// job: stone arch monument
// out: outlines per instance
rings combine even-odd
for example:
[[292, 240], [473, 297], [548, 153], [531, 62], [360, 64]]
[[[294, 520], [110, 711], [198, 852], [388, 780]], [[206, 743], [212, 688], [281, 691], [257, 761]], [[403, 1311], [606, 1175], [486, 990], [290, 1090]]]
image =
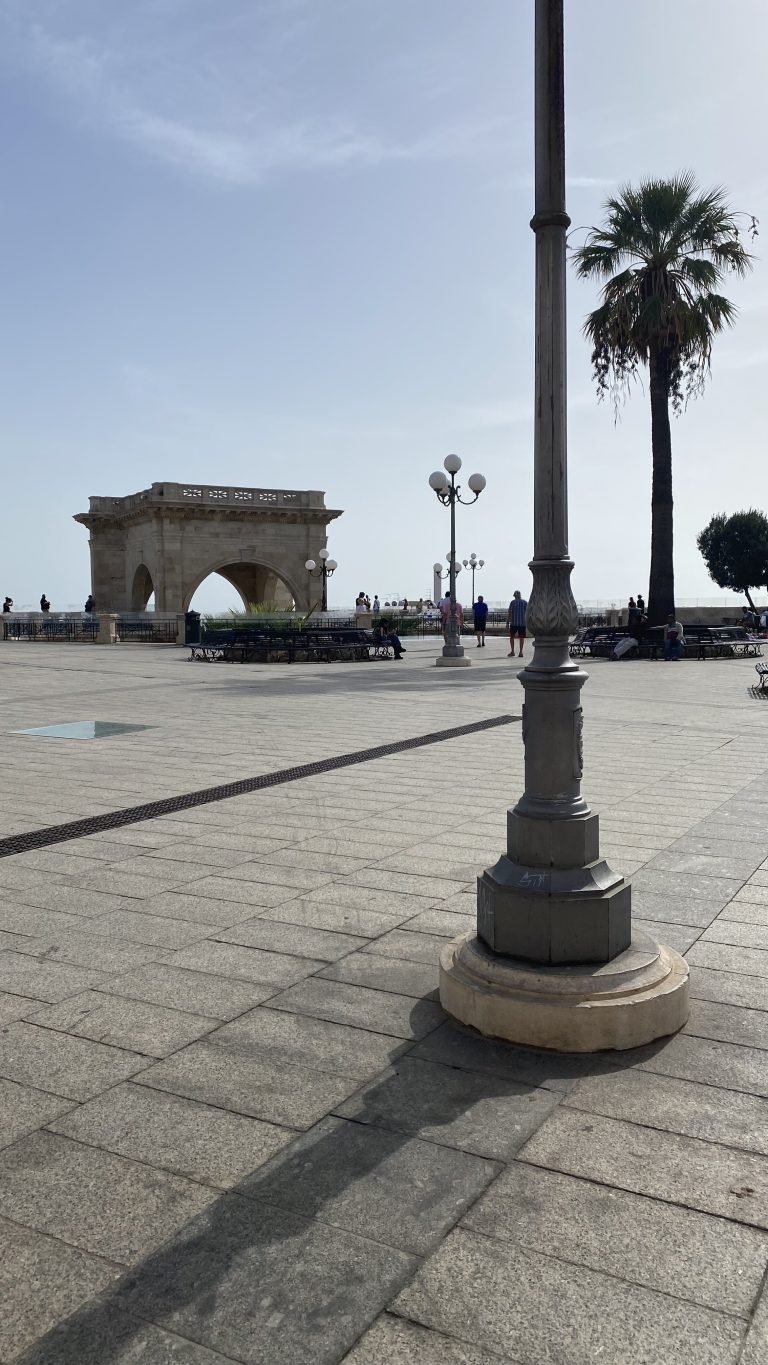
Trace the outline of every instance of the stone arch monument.
[[306, 611], [317, 595], [304, 565], [326, 546], [328, 523], [343, 513], [326, 508], [324, 492], [231, 487], [172, 483], [153, 483], [150, 489], [125, 497], [90, 497], [88, 512], [73, 517], [90, 531], [91, 589], [99, 612], [143, 611], [154, 591], [156, 611], [176, 613], [186, 611], [198, 586], [212, 573], [218, 573], [232, 585], [245, 604], [268, 601]]

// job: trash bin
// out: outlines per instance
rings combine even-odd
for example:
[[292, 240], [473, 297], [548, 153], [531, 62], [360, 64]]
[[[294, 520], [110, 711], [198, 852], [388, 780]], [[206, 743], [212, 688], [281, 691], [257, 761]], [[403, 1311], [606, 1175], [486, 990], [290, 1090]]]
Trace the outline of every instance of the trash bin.
[[185, 617], [185, 645], [201, 644], [200, 613], [191, 610], [186, 612]]

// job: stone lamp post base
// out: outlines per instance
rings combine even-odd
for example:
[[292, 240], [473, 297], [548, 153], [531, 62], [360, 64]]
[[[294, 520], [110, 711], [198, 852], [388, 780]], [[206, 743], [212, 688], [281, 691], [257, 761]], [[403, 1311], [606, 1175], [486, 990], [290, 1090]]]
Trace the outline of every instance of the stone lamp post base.
[[466, 667], [471, 666], [471, 659], [465, 655], [446, 655], [440, 654], [436, 660], [436, 666], [441, 667]]
[[458, 1020], [485, 1035], [522, 1045], [564, 1052], [592, 1052], [607, 1049], [627, 1050], [677, 1032], [688, 1017], [688, 965], [680, 954], [636, 930], [630, 947], [608, 962], [552, 967], [496, 955], [470, 932], [448, 943], [440, 954], [440, 998], [443, 1008]]

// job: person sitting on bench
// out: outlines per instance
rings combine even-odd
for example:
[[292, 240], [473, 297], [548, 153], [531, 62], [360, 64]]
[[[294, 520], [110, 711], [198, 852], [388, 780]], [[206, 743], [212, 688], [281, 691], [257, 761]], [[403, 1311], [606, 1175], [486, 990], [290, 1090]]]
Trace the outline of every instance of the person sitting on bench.
[[682, 624], [675, 619], [674, 613], [669, 613], [664, 631], [664, 659], [676, 661], [682, 657], [685, 644], [685, 639]]
[[398, 636], [393, 629], [391, 623], [386, 619], [381, 619], [379, 629], [380, 633], [379, 637], [382, 644], [391, 646], [393, 650], [395, 659], [401, 659], [404, 652], [406, 652]]

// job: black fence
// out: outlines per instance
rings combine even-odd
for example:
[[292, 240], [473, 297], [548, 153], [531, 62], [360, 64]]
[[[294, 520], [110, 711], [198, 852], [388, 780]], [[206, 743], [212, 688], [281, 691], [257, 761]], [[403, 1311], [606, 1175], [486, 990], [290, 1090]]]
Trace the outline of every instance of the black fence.
[[[37, 642], [95, 642], [99, 635], [99, 617], [84, 615], [79, 616], [47, 615], [22, 617], [4, 613], [2, 620], [4, 640], [23, 640]], [[177, 637], [177, 624], [175, 619], [139, 619], [117, 615], [115, 621], [116, 636], [119, 640], [127, 642], [174, 643]]]
[[174, 643], [177, 638], [177, 624], [175, 620], [137, 620], [118, 616], [116, 623], [116, 633], [121, 641], [157, 643]]
[[38, 641], [77, 641], [84, 640], [95, 641], [99, 632], [98, 617], [66, 618], [59, 617], [21, 618], [3, 615], [3, 639]]

